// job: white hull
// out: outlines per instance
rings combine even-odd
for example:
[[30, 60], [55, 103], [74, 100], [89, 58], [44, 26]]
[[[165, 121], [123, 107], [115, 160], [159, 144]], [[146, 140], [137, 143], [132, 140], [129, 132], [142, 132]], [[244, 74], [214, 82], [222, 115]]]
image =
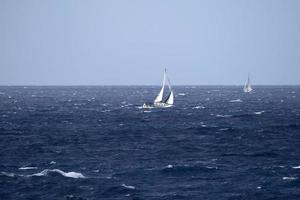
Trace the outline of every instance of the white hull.
[[148, 104], [144, 103], [142, 107], [142, 108], [146, 109], [159, 108], [168, 108], [174, 106], [166, 103], [160, 103]]
[[156, 103], [154, 103], [154, 107], [162, 108], [166, 108], [174, 106], [171, 104], [160, 102]]

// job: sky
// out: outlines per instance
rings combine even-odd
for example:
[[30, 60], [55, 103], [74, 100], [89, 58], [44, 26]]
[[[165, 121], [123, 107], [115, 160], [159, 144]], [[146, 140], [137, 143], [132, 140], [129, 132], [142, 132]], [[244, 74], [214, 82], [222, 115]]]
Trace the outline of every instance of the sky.
[[28, 0], [24, 1], [16, 0], [0, 0], [0, 85], [158, 85], [162, 83], [163, 71], [166, 66], [171, 82], [175, 85], [244, 85], [249, 72], [253, 85], [300, 85], [300, 0], [294, 0], [113, 0]]

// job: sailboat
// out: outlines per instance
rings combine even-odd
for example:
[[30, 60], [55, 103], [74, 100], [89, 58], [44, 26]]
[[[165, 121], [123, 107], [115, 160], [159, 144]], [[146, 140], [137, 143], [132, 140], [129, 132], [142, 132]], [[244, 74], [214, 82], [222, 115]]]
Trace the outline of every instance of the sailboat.
[[248, 78], [246, 84], [245, 84], [243, 89], [245, 93], [249, 93], [253, 90], [250, 83], [250, 77], [248, 74]]
[[[153, 103], [154, 104], [150, 104], [144, 103], [143, 108], [150, 108], [154, 107], [165, 108], [170, 107], [174, 105], [174, 93], [171, 87], [171, 84], [169, 79], [167, 76], [167, 72], [165, 68], [164, 74], [162, 87], [160, 91], [156, 97]], [[164, 99], [164, 92], [167, 84], [169, 91], [167, 98]]]

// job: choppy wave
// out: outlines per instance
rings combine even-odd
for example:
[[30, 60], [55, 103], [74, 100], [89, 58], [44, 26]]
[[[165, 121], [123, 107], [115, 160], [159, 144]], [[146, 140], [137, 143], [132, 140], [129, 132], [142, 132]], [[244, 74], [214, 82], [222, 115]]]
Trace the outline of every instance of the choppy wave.
[[135, 186], [125, 185], [127, 184], [122, 184], [121, 186], [125, 188], [134, 190], [135, 188]]
[[225, 115], [217, 114], [216, 117], [224, 118], [228, 118], [233, 116], [231, 115]]
[[85, 176], [80, 173], [76, 172], [65, 172], [59, 169], [46, 169], [42, 171], [41, 172], [30, 175], [26, 175], [27, 177], [38, 176], [48, 176], [49, 173], [57, 173], [65, 177], [72, 178], [86, 178]]
[[165, 173], [183, 174], [198, 173], [203, 173], [210, 172], [214, 170], [218, 170], [218, 167], [216, 166], [209, 166], [211, 165], [206, 166], [195, 164], [185, 164], [181, 165], [169, 165], [163, 168], [162, 169], [161, 171]]
[[2, 172], [0, 173], [3, 175], [9, 177], [15, 177], [16, 175], [14, 173]]
[[20, 167], [19, 170], [26, 170], [39, 169], [37, 167]]
[[230, 156], [245, 157], [268, 157], [272, 158], [270, 157], [276, 157], [280, 155], [276, 153], [271, 151], [267, 151], [269, 152], [265, 152], [249, 153], [225, 153], [221, 155], [224, 156]]
[[197, 106], [193, 107], [193, 109], [204, 109], [206, 107], [202, 106]]
[[233, 100], [228, 101], [231, 103], [239, 102], [242, 102], [242, 100], [240, 99], [235, 99]]
[[227, 131], [231, 129], [229, 128], [221, 128], [217, 130], [221, 131]]
[[106, 110], [101, 111], [101, 112], [106, 113], [106, 112], [110, 112], [111, 110], [108, 109]]
[[165, 167], [167, 168], [173, 168], [173, 165], [170, 164]]
[[[188, 90], [184, 86], [175, 90], [186, 94], [186, 96], [179, 95], [172, 109], [137, 109], [146, 100], [152, 100], [160, 87], [123, 87], [119, 88], [103, 87], [62, 88], [56, 87], [30, 89], [0, 87], [0, 92], [6, 92], [4, 96], [0, 95], [0, 145], [1, 149], [0, 176], [0, 199], [67, 199], [71, 200], [88, 199], [180, 199], [184, 200], [197, 199], [275, 199], [279, 196], [288, 199], [298, 199], [300, 179], [300, 167], [298, 146], [300, 125], [299, 121], [300, 107], [299, 96], [292, 98], [292, 94], [288, 95], [287, 91], [300, 91], [300, 87], [285, 90], [258, 87], [255, 93], [249, 95], [242, 93], [242, 87], [225, 87], [215, 88], [197, 87]], [[241, 99], [244, 103], [232, 103], [228, 101]], [[32, 98], [30, 94], [36, 94], [38, 98]], [[280, 99], [284, 99], [285, 103], [279, 103]], [[12, 96], [11, 100], [7, 99], [8, 94]], [[80, 103], [76, 109], [74, 103]], [[39, 167], [32, 170], [28, 167]], [[78, 91], [75, 97], [73, 91]]]
[[298, 179], [298, 177], [284, 177], [281, 179], [285, 180], [289, 180], [290, 181]]
[[253, 114], [260, 115], [266, 111], [256, 111], [258, 112], [253, 112], [255, 113]]

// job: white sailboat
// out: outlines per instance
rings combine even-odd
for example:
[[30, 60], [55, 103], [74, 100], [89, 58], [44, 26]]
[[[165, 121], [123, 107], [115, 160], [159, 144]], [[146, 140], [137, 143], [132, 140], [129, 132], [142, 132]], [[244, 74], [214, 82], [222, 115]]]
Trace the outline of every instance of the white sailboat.
[[[163, 108], [170, 107], [174, 105], [174, 93], [171, 87], [170, 81], [167, 75], [166, 69], [165, 68], [163, 82], [162, 87], [160, 91], [154, 101], [153, 105], [145, 103], [144, 102], [143, 108], [158, 107]], [[169, 92], [166, 99], [162, 98], [164, 97], [164, 93], [166, 85], [167, 83], [169, 91]]]
[[250, 83], [250, 77], [248, 74], [248, 78], [246, 84], [245, 84], [243, 89], [245, 93], [249, 93], [253, 90]]

